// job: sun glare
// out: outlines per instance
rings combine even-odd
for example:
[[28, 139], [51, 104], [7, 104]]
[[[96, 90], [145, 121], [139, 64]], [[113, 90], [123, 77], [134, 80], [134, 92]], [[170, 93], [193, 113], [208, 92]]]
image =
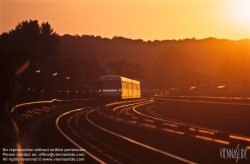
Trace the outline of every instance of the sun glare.
[[233, 14], [232, 16], [239, 22], [237, 23], [242, 23], [247, 25], [250, 26], [250, 0], [234, 0], [233, 4], [232, 5], [232, 14]]

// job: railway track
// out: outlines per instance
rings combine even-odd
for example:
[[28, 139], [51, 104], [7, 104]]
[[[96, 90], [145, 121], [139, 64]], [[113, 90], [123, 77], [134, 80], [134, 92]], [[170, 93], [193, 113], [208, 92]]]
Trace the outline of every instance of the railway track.
[[[83, 148], [86, 149], [86, 154], [93, 158], [99, 163], [154, 163], [157, 159], [161, 161], [170, 161], [176, 163], [196, 163], [169, 153], [150, 146], [135, 140], [123, 134], [116, 130], [108, 128], [111, 122], [107, 122], [104, 126], [105, 119], [100, 120], [100, 116], [97, 114], [95, 109], [88, 109], [82, 108], [65, 113], [61, 115], [57, 118], [56, 123], [57, 127], [62, 134], [72, 143], [79, 148]], [[126, 129], [122, 128], [124, 132], [126, 133], [129, 132], [130, 128], [126, 126]], [[121, 129], [119, 125], [113, 126], [111, 127]]]
[[[106, 106], [78, 108], [53, 117], [49, 119], [41, 125], [43, 130], [40, 134], [43, 134], [41, 141], [47, 145], [65, 148], [70, 147], [74, 147], [85, 150], [85, 163], [134, 163], [138, 164], [151, 163], [235, 163], [235, 159], [222, 159], [220, 155], [220, 149], [233, 147], [235, 145], [220, 142], [211, 141], [207, 139], [218, 132], [210, 129], [203, 129], [199, 127], [188, 127], [184, 124], [157, 117], [149, 113], [145, 109], [149, 108], [155, 102], [147, 100], [136, 101], [106, 104]], [[55, 136], [45, 134], [49, 125]], [[51, 142], [57, 138], [51, 138], [56, 136], [60, 141], [60, 145]], [[242, 159], [237, 163], [248, 163], [248, 160]], [[194, 137], [198, 134], [203, 137]], [[47, 141], [50, 136], [51, 141]], [[54, 127], [50, 126], [54, 123]]]
[[[196, 141], [193, 143], [198, 143], [203, 145], [207, 147], [209, 154], [212, 156], [208, 158], [204, 158], [201, 161], [193, 159], [194, 161], [198, 161], [198, 163], [206, 163], [204, 159], [209, 159], [207, 163], [222, 162], [231, 162], [229, 161], [224, 161], [220, 159], [215, 157], [217, 152], [224, 147], [229, 148], [240, 146], [241, 148], [250, 151], [250, 139], [249, 137], [232, 134], [225, 135], [225, 134], [219, 131], [205, 128], [193, 125], [192, 126], [170, 120], [163, 117], [159, 117], [154, 116], [145, 110], [145, 106], [149, 107], [154, 101], [146, 101], [148, 102], [129, 104], [117, 106], [99, 111], [99, 114], [111, 120], [128, 125], [149, 130], [152, 132], [170, 136], [173, 135], [181, 140], [185, 139], [185, 142]], [[217, 153], [217, 157], [219, 156]]]

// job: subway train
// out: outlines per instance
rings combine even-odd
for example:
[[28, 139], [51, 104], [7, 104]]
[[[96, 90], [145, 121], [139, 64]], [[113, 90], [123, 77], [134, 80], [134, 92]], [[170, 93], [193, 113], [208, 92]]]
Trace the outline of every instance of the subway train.
[[99, 77], [99, 89], [98, 93], [99, 97], [100, 100], [109, 101], [116, 101], [132, 99], [136, 99], [141, 98], [141, 91], [140, 82], [138, 81], [123, 77], [115, 75], [105, 75], [107, 76], [103, 76]]

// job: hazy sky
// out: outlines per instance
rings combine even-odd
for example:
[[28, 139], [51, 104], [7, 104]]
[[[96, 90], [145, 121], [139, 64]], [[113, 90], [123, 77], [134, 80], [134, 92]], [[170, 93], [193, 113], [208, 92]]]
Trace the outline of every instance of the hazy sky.
[[210, 37], [223, 38], [237, 40], [239, 39], [250, 38], [250, 0], [0, 0], [0, 33], [8, 31], [15, 28], [18, 23], [25, 20], [38, 20], [40, 23], [48, 21], [56, 32], [60, 35], [66, 34], [91, 35], [106, 37], [111, 38], [114, 36], [121, 36], [134, 39], [153, 40], [178, 39], [190, 38], [194, 37], [198, 39]]

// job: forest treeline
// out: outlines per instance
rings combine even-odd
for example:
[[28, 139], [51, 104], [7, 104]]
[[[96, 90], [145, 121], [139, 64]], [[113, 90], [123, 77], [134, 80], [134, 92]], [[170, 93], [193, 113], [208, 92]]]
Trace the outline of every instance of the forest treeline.
[[[154, 87], [159, 88], [184, 87], [205, 84], [212, 80], [240, 80], [245, 78], [249, 78], [249, 72], [250, 48], [250, 40], [248, 39], [234, 41], [225, 39], [209, 38], [200, 39], [190, 38], [178, 40], [148, 41], [144, 41], [140, 39], [136, 40], [115, 36], [111, 39], [98, 36], [80, 35], [69, 35], [67, 34], [60, 37], [59, 53], [62, 58], [74, 58], [76, 59], [83, 56], [87, 58], [97, 58], [112, 64], [108, 64], [120, 75], [129, 76], [132, 78], [144, 79], [149, 80]], [[131, 71], [133, 68], [137, 72], [138, 77]], [[127, 66], [123, 65], [126, 60]]]
[[98, 66], [96, 60], [87, 59], [83, 56], [76, 59], [74, 58], [68, 58], [65, 60], [60, 59], [59, 48], [61, 38], [54, 30], [48, 22], [44, 22], [40, 23], [36, 20], [30, 20], [28, 21], [23, 21], [17, 24], [15, 28], [7, 32], [2, 33], [0, 36], [0, 67], [1, 83], [0, 88], [2, 96], [1, 102], [11, 102], [11, 106], [25, 102], [59, 99], [75, 99], [97, 97], [96, 88], [93, 87], [94, 83], [96, 84], [99, 76], [103, 75], [102, 71]]
[[[60, 36], [55, 32], [48, 22], [39, 24], [37, 20], [22, 21], [13, 30], [0, 34], [0, 39], [1, 59], [3, 63], [8, 63], [10, 72], [27, 60], [31, 61], [28, 70], [19, 78], [22, 86], [55, 89], [82, 89], [91, 82], [97, 80], [97, 77], [105, 74], [98, 66], [99, 61], [105, 62], [107, 66], [119, 75], [140, 80], [150, 81], [153, 87], [158, 88], [185, 87], [204, 84], [211, 80], [228, 79], [240, 79], [249, 78], [249, 73], [250, 43], [249, 39], [240, 40], [236, 41], [224, 39], [209, 38], [201, 39], [190, 38], [177, 40], [148, 41], [144, 41], [140, 39], [135, 40], [119, 36], [115, 36], [111, 39], [99, 36], [87, 35], [67, 35]], [[52, 73], [58, 73], [58, 77], [52, 78]], [[41, 70], [40, 74], [36, 74], [36, 70]], [[64, 80], [69, 76], [71, 80]]]

